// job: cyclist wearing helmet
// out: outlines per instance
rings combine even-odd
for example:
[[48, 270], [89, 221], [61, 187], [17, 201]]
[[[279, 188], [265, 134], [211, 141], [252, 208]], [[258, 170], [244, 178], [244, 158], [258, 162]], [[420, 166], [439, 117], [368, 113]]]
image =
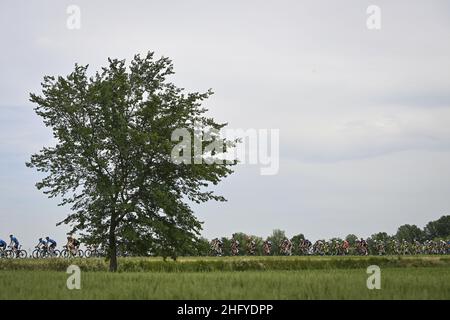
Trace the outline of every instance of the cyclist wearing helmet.
[[348, 254], [349, 252], [350, 245], [348, 241], [345, 239], [344, 239], [342, 244], [342, 248], [345, 254]]
[[73, 250], [73, 238], [69, 235], [67, 238], [67, 242], [66, 246], [68, 250], [72, 252]]
[[72, 242], [75, 249], [79, 249], [79, 248], [81, 244], [79, 240], [74, 237], [72, 237]]
[[52, 251], [54, 251], [57, 245], [56, 241], [52, 240], [51, 238], [47, 236], [46, 239], [48, 245], [49, 243], [49, 249]]
[[19, 243], [18, 239], [11, 234], [10, 237], [10, 246], [15, 250], [17, 250], [19, 247]]
[[0, 248], [1, 250], [5, 250], [7, 245], [7, 244], [4, 240], [0, 239]]
[[270, 240], [266, 240], [263, 244], [263, 248], [264, 252], [266, 255], [270, 255], [272, 246], [272, 242]]
[[75, 254], [78, 249], [80, 245], [80, 242], [72, 236], [70, 234], [67, 238], [67, 245], [68, 250], [72, 252], [72, 254]]
[[365, 239], [363, 238], [360, 239], [360, 243], [363, 247], [367, 247], [367, 243]]
[[38, 244], [37, 243], [36, 248], [41, 248], [42, 246], [42, 248], [47, 246], [47, 242], [44, 239], [40, 238], [39, 237]]

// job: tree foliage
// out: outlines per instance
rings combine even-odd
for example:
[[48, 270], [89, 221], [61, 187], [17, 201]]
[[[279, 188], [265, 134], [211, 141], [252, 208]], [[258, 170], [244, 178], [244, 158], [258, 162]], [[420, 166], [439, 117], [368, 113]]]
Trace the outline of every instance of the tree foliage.
[[379, 232], [372, 235], [371, 235], [370, 239], [376, 241], [386, 242], [390, 240], [392, 238], [385, 232]]
[[[190, 202], [202, 203], [209, 200], [226, 201], [223, 197], [212, 192], [209, 187], [232, 173], [231, 162], [191, 165], [172, 161], [171, 154], [178, 141], [172, 141], [171, 136], [175, 129], [183, 128], [192, 133], [209, 132], [212, 140], [231, 147], [235, 142], [222, 139], [216, 132], [225, 126], [205, 116], [207, 110], [200, 105], [213, 93], [186, 93], [167, 79], [173, 72], [172, 62], [167, 58], [156, 59], [151, 51], [144, 57], [136, 55], [128, 68], [123, 60], [109, 59], [109, 65], [91, 77], [87, 75], [88, 66], [75, 65], [75, 70], [66, 77], [44, 76], [41, 95], [31, 94], [31, 101], [37, 105], [35, 111], [52, 130], [56, 142], [54, 146], [44, 147], [39, 153], [32, 155], [27, 165], [47, 174], [36, 186], [50, 197], [62, 197], [61, 205], [70, 205], [71, 213], [61, 222], [72, 226], [71, 232], [80, 232], [88, 243], [103, 243], [108, 248], [112, 272], [117, 269], [116, 253], [118, 244], [125, 250], [134, 250], [139, 253], [148, 252], [174, 257], [184, 250], [190, 250], [197, 241], [202, 224], [194, 215], [190, 207]], [[194, 164], [194, 152], [191, 159]]]
[[415, 240], [420, 241], [424, 240], [424, 234], [422, 230], [418, 227], [414, 225], [405, 224], [405, 225], [400, 226], [397, 231], [396, 236], [397, 240], [401, 241], [404, 240], [411, 242]]
[[425, 227], [424, 230], [425, 236], [429, 239], [442, 238], [446, 238], [450, 237], [450, 215], [446, 215], [441, 217], [437, 220], [429, 222]]

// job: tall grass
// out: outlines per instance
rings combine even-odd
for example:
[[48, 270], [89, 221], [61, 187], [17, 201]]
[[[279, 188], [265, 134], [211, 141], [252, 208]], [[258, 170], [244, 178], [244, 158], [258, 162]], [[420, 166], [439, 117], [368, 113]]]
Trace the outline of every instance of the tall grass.
[[366, 286], [367, 273], [365, 269], [353, 269], [282, 271], [215, 272], [151, 273], [136, 272], [127, 273], [81, 272], [81, 290], [68, 290], [66, 286], [67, 274], [63, 272], [45, 271], [0, 271], [0, 299], [450, 299], [450, 267], [420, 268], [382, 268], [381, 279], [381, 290], [368, 290]]
[[[381, 267], [397, 268], [414, 267], [450, 267], [450, 256], [445, 256], [371, 256], [367, 257], [212, 257], [208, 258], [198, 257], [181, 258], [177, 261], [164, 261], [158, 258], [119, 258], [119, 272], [202, 272], [225, 271], [283, 271], [306, 270], [324, 270], [365, 268], [370, 265], [377, 265]], [[53, 271], [65, 271], [70, 264], [78, 265], [83, 271], [108, 271], [108, 262], [104, 259], [97, 258], [87, 259], [58, 259], [50, 259], [0, 260], [0, 270], [30, 270]]]

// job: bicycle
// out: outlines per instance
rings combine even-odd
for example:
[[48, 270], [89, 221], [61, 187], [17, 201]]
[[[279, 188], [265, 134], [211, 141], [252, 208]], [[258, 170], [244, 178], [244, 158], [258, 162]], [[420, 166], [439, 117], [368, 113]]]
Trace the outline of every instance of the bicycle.
[[49, 247], [44, 247], [40, 250], [39, 257], [42, 258], [53, 258], [58, 257], [61, 255], [60, 251], [56, 249], [52, 249]]
[[41, 251], [41, 247], [39, 246], [35, 246], [35, 248], [32, 252], [31, 257], [35, 259], [40, 258]]
[[80, 258], [84, 257], [84, 253], [82, 250], [77, 248], [73, 249], [69, 249], [67, 245], [65, 245], [63, 250], [60, 252], [60, 256], [64, 258], [69, 258], [78, 257]]
[[85, 250], [84, 255], [87, 258], [91, 258], [100, 257], [104, 256], [103, 252], [96, 247], [89, 247]]
[[27, 254], [28, 255], [26, 250], [22, 250], [20, 245], [18, 248], [14, 248], [16, 247], [10, 245], [10, 246], [7, 247], [11, 249], [5, 250], [6, 258], [18, 258], [22, 259], [27, 258]]
[[0, 250], [0, 258], [8, 258], [7, 255], [7, 250], [3, 248], [1, 249]]
[[272, 246], [271, 242], [267, 241], [265, 243], [264, 241], [263, 248], [263, 253], [266, 255], [270, 255], [271, 253]]

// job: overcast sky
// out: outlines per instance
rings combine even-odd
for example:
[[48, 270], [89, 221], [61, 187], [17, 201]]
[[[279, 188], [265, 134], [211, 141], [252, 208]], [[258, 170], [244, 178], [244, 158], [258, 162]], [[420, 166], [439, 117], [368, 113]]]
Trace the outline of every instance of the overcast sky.
[[[290, 237], [299, 232], [312, 239], [345, 235], [349, 233], [366, 236], [378, 231], [394, 233], [399, 225], [407, 223], [423, 226], [429, 221], [449, 213], [450, 205], [450, 1], [234, 1], [0, 1], [0, 238], [6, 239], [10, 233], [15, 233], [28, 249], [41, 236], [51, 235], [62, 243], [66, 229], [54, 225], [68, 214], [68, 208], [59, 207], [33, 187], [40, 177], [24, 165], [30, 155], [51, 142], [51, 135], [33, 111], [27, 95], [31, 92], [39, 92], [43, 75], [67, 75], [75, 63], [90, 64], [91, 72], [106, 64], [107, 57], [129, 59], [136, 53], [144, 54], [149, 50], [172, 59], [175, 66], [175, 84], [188, 90], [204, 91], [212, 87], [216, 94], [207, 102], [211, 115], [235, 128], [280, 129], [280, 169], [278, 175], [262, 176], [257, 165], [240, 165], [233, 176], [225, 180], [218, 189], [229, 201], [225, 203], [211, 203], [195, 207], [196, 213], [204, 223], [204, 235], [208, 237], [229, 236], [236, 230], [266, 237], [274, 228], [284, 229]], [[373, 3], [381, 8], [381, 30], [368, 30], [366, 8]], [[81, 30], [67, 29], [67, 6], [77, 4], [81, 11]]]

